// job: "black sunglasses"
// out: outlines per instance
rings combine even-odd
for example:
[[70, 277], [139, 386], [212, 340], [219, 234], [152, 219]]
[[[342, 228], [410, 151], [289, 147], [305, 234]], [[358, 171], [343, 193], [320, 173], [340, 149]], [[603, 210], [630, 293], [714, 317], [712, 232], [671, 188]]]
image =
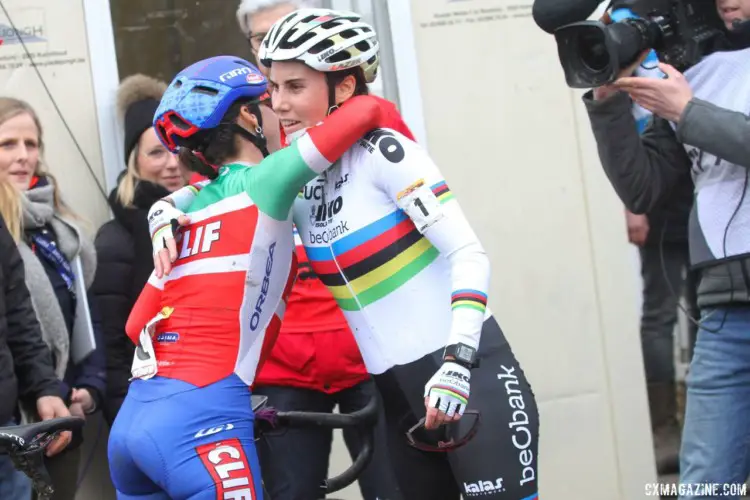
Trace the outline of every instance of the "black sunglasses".
[[424, 426], [426, 418], [422, 417], [419, 421], [406, 432], [406, 437], [409, 445], [420, 450], [430, 452], [449, 452], [457, 449], [467, 444], [477, 433], [479, 429], [480, 419], [480, 414], [478, 410], [466, 410], [460, 420], [468, 419], [472, 419], [473, 421], [467, 433], [462, 438], [457, 440], [453, 438], [447, 441], [438, 441], [436, 445], [424, 443], [417, 440], [412, 434]]

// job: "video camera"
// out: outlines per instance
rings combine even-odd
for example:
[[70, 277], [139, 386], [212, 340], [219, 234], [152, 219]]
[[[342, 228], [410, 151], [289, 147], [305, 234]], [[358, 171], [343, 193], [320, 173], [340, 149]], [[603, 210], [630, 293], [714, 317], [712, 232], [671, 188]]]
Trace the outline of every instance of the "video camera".
[[[654, 49], [660, 61], [671, 65], [682, 72], [719, 47], [726, 32], [713, 0], [612, 0], [608, 10], [613, 21], [610, 25], [599, 21], [580, 21], [556, 27], [553, 31], [558, 47], [558, 53], [568, 86], [572, 88], [587, 88], [601, 86], [615, 81], [620, 70], [630, 65], [646, 50]], [[562, 4], [566, 0], [555, 0]]]

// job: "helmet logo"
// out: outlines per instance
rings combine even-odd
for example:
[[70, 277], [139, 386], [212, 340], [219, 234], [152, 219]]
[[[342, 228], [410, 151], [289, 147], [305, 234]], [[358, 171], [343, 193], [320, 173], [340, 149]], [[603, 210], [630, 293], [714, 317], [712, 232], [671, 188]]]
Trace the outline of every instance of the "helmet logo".
[[234, 78], [238, 76], [247, 74], [249, 78], [254, 72], [251, 68], [247, 67], [241, 67], [222, 74], [218, 77], [221, 82], [225, 82]]
[[327, 21], [333, 20], [333, 16], [329, 15], [324, 15], [310, 21], [311, 24], [321, 24]]
[[247, 83], [252, 84], [256, 84], [263, 83], [264, 79], [264, 78], [261, 74], [253, 72], [251, 72], [247, 74], [246, 79]]
[[361, 58], [354, 58], [331, 67], [329, 71], [338, 71], [346, 69], [357, 66], [361, 63]]
[[327, 58], [334, 54], [336, 51], [336, 47], [332, 47], [327, 50], [318, 56], [318, 61], [323, 61]]

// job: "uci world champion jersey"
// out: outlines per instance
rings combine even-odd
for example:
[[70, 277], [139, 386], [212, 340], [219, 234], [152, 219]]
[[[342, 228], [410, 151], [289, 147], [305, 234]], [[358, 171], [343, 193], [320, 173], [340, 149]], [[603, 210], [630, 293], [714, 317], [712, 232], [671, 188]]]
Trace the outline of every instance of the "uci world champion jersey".
[[332, 168], [308, 183], [299, 194], [293, 210], [295, 223], [314, 271], [331, 292], [343, 311], [354, 334], [369, 372], [379, 374], [396, 365], [407, 364], [450, 344], [461, 342], [476, 348], [487, 311], [487, 293], [489, 282], [489, 264], [485, 253], [439, 170], [419, 145], [390, 129], [378, 129], [350, 148]]
[[132, 311], [126, 329], [129, 337], [137, 343], [141, 329], [164, 308], [172, 308], [171, 314], [157, 322], [152, 335], [159, 376], [177, 379], [202, 387], [236, 373], [246, 384], [251, 385], [260, 364], [275, 340], [297, 267], [292, 264], [294, 246], [291, 208], [300, 189], [310, 180], [323, 171], [349, 147], [380, 122], [377, 107], [365, 98], [346, 106], [289, 146], [266, 158], [258, 165], [231, 164], [222, 166], [216, 179], [183, 188], [170, 196], [175, 205], [190, 217], [190, 224], [178, 232], [176, 239], [179, 255], [170, 274], [159, 279], [152, 275]]

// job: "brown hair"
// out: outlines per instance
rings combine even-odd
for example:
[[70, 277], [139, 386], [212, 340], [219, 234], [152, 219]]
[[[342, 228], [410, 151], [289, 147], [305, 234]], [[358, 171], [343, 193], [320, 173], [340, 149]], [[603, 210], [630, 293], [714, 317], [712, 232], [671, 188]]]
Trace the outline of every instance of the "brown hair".
[[329, 89], [329, 92], [333, 93], [336, 86], [342, 82], [347, 77], [351, 75], [355, 78], [355, 88], [353, 96], [364, 95], [369, 95], [369, 89], [365, 78], [363, 69], [359, 66], [344, 70], [332, 72], [324, 72]]

